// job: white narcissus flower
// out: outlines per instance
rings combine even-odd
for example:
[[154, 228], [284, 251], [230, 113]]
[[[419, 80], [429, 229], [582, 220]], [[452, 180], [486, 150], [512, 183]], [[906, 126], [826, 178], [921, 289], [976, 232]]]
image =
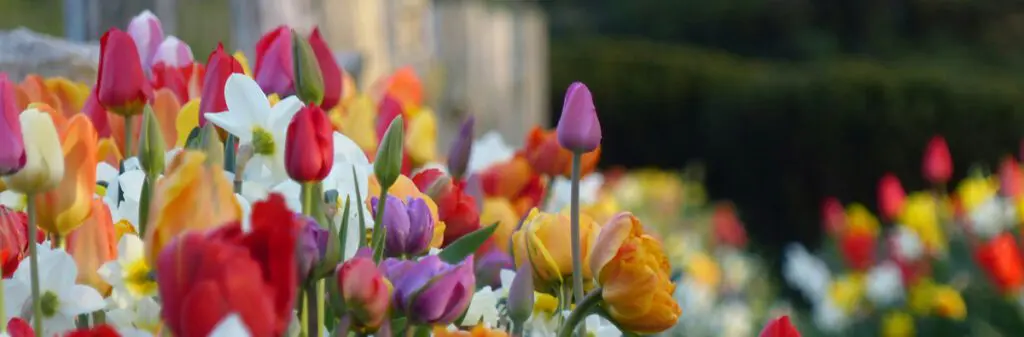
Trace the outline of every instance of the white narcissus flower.
[[251, 336], [251, 332], [241, 319], [238, 314], [229, 314], [219, 323], [215, 327], [209, 335], [211, 337], [244, 337]]
[[293, 117], [303, 106], [297, 97], [291, 96], [282, 100], [272, 107], [267, 97], [254, 80], [243, 74], [232, 74], [226, 82], [224, 95], [228, 110], [224, 112], [214, 113], [207, 112], [204, 116], [210, 122], [238, 138], [240, 145], [253, 145], [254, 156], [246, 166], [244, 174], [247, 180], [259, 181], [274, 186], [288, 178], [284, 163], [284, 153], [288, 126]]
[[108, 298], [111, 302], [111, 308], [126, 309], [131, 309], [138, 300], [156, 295], [157, 285], [150, 276], [151, 268], [146, 261], [144, 253], [144, 245], [141, 239], [133, 234], [124, 234], [118, 244], [118, 255], [116, 259], [101, 266], [97, 272], [103, 280], [112, 286], [111, 296]]
[[1015, 207], [1005, 199], [994, 196], [983, 202], [970, 212], [969, 217], [972, 232], [984, 239], [988, 239], [996, 236], [1003, 232], [1016, 223], [1017, 216]]
[[895, 303], [903, 298], [904, 294], [902, 275], [899, 267], [893, 261], [887, 261], [876, 266], [869, 271], [866, 280], [866, 297], [873, 303], [879, 306], [887, 306]]
[[[551, 189], [552, 193], [546, 208], [549, 212], [557, 212], [571, 205], [571, 180], [560, 177], [556, 177], [552, 181]], [[597, 200], [600, 190], [603, 185], [604, 181], [603, 175], [599, 173], [592, 173], [582, 178], [580, 182], [580, 205], [591, 205]]]
[[816, 325], [825, 332], [834, 333], [841, 331], [845, 328], [848, 322], [848, 317], [838, 306], [829, 299], [826, 298], [814, 305], [813, 318]]
[[536, 312], [530, 316], [524, 324], [530, 336], [549, 337], [553, 337], [557, 335], [560, 318], [555, 314], [551, 314], [543, 312]]
[[[62, 250], [51, 249], [49, 245], [39, 244], [37, 248], [39, 271], [39, 280], [43, 317], [43, 335], [50, 336], [74, 329], [75, 318], [79, 315], [93, 312], [102, 309], [104, 305], [103, 298], [96, 290], [88, 286], [75, 284], [78, 270], [73, 258]], [[30, 273], [32, 268], [29, 259], [24, 259], [11, 279], [4, 281], [4, 307], [9, 316], [27, 319], [32, 316], [31, 279]]]
[[894, 252], [901, 260], [910, 261], [916, 261], [921, 258], [924, 252], [924, 246], [918, 234], [911, 229], [905, 226], [897, 225], [893, 233], [893, 237], [895, 249]]
[[827, 266], [822, 260], [811, 254], [800, 244], [790, 244], [785, 250], [783, 270], [783, 274], [788, 283], [801, 291], [807, 298], [813, 302], [818, 302], [826, 298], [831, 280], [831, 274]]
[[591, 315], [585, 319], [588, 336], [592, 335], [596, 337], [618, 337], [622, 336], [621, 331], [610, 322], [598, 315]]
[[160, 305], [151, 297], [146, 297], [132, 302], [126, 307], [110, 309], [107, 313], [107, 320], [115, 327], [119, 330], [139, 330], [154, 334], [159, 330], [160, 324]]
[[474, 294], [468, 307], [463, 319], [460, 323], [461, 326], [474, 326], [479, 323], [483, 323], [489, 327], [498, 327], [499, 313], [497, 309], [498, 301], [498, 297], [495, 291], [490, 286], [486, 286]]
[[514, 156], [515, 149], [505, 143], [500, 133], [493, 131], [489, 131], [474, 142], [471, 151], [467, 168], [467, 173], [475, 173], [483, 170], [494, 164], [508, 160]]
[[720, 336], [727, 337], [753, 336], [752, 314], [749, 306], [743, 301], [732, 300], [721, 306], [717, 314]]

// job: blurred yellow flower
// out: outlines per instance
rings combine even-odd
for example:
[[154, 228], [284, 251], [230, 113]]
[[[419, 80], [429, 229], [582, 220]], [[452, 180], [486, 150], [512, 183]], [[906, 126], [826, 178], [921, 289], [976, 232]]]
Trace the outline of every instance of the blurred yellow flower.
[[535, 299], [533, 313], [545, 313], [550, 314], [555, 312], [558, 308], [558, 299], [552, 295], [545, 293], [539, 292], [535, 292], [534, 297]]
[[718, 265], [713, 258], [702, 252], [697, 252], [690, 257], [686, 265], [687, 273], [695, 279], [699, 283], [713, 289], [717, 287], [721, 278], [721, 272]]
[[332, 116], [332, 124], [344, 134], [354, 141], [360, 148], [367, 152], [375, 152], [377, 145], [377, 136], [375, 126], [375, 121], [377, 112], [375, 104], [369, 96], [361, 94], [347, 101], [343, 111], [335, 117]]
[[999, 186], [998, 182], [993, 178], [988, 178], [978, 175], [972, 175], [961, 182], [958, 186], [956, 192], [962, 206], [965, 211], [970, 212], [996, 194], [998, 190]]
[[617, 201], [611, 193], [600, 192], [597, 200], [592, 204], [583, 206], [581, 212], [588, 215], [596, 222], [599, 224], [603, 224], [610, 220], [614, 215], [621, 211]]
[[933, 281], [929, 278], [921, 278], [911, 285], [910, 284], [908, 295], [908, 306], [916, 315], [925, 315], [930, 313], [933, 307], [934, 300], [932, 296], [936, 287]]
[[939, 223], [938, 209], [935, 200], [931, 194], [924, 192], [915, 192], [908, 196], [905, 202], [903, 211], [899, 218], [901, 223], [916, 232], [930, 253], [945, 252], [947, 243], [944, 232]]
[[858, 307], [861, 301], [864, 297], [865, 288], [865, 284], [863, 275], [855, 274], [846, 274], [833, 281], [834, 282], [830, 285], [829, 294], [831, 298], [838, 307], [848, 314], [853, 313]]
[[512, 235], [519, 223], [519, 217], [511, 203], [505, 198], [485, 198], [483, 205], [483, 209], [480, 215], [479, 222], [483, 225], [489, 225], [495, 223], [499, 223], [492, 237], [494, 244], [502, 251], [510, 254], [512, 253], [510, 241]]
[[914, 318], [908, 313], [900, 311], [894, 311], [885, 315], [883, 319], [881, 333], [882, 337], [910, 337], [915, 336]]
[[433, 111], [427, 108], [422, 108], [413, 110], [418, 112], [410, 115], [409, 123], [405, 140], [405, 148], [414, 166], [421, 166], [424, 164], [435, 160], [436, 156], [437, 138], [437, 124], [436, 117]]
[[846, 214], [846, 231], [860, 233], [867, 233], [874, 237], [878, 236], [879, 228], [879, 221], [863, 204], [855, 203], [847, 207]]
[[943, 285], [936, 287], [933, 291], [934, 307], [935, 313], [941, 317], [957, 320], [963, 320], [966, 316], [966, 306], [960, 292], [947, 285]]
[[[571, 279], [572, 273], [572, 252], [570, 242], [570, 220], [567, 215], [542, 212], [534, 207], [523, 221], [521, 228], [513, 234], [513, 249], [516, 265], [520, 266], [527, 261], [531, 263], [534, 273], [535, 289], [539, 291], [553, 293], [559, 285]], [[592, 248], [605, 248], [592, 246], [598, 236], [599, 226], [588, 217], [581, 213], [580, 220], [580, 242], [583, 265], [583, 279], [588, 282], [592, 275], [589, 263]]]
[[198, 112], [200, 101], [199, 97], [191, 100], [183, 106], [176, 118], [177, 141], [175, 147], [184, 148], [188, 137], [192, 130], [198, 126]]

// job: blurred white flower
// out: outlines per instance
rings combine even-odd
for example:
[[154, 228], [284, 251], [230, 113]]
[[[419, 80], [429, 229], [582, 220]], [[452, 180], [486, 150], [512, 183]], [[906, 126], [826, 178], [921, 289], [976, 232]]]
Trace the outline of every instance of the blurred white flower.
[[751, 269], [750, 262], [742, 252], [735, 249], [727, 249], [722, 252], [720, 259], [722, 266], [721, 270], [723, 271], [725, 284], [728, 289], [735, 290], [745, 289], [751, 275]]
[[535, 313], [528, 318], [525, 324], [525, 330], [529, 331], [529, 336], [548, 337], [553, 337], [557, 335], [560, 318], [555, 314], [550, 314], [541, 312], [539, 313]]
[[799, 290], [812, 302], [818, 302], [822, 300], [826, 297], [831, 279], [831, 274], [826, 264], [817, 257], [807, 252], [803, 245], [794, 243], [786, 246], [783, 269], [783, 274], [788, 283]]
[[924, 246], [919, 236], [911, 229], [901, 225], [896, 225], [893, 233], [893, 237], [895, 248], [894, 252], [901, 260], [912, 261], [918, 260], [924, 254]]
[[984, 239], [988, 239], [996, 236], [1009, 228], [1016, 223], [1017, 216], [1015, 207], [1005, 199], [994, 196], [983, 202], [972, 211], [969, 215], [969, 222], [972, 232]]
[[514, 156], [515, 149], [505, 143], [500, 133], [492, 130], [483, 135], [473, 143], [469, 159], [467, 170], [468, 173], [474, 173], [485, 169], [494, 164], [508, 160]]
[[127, 330], [134, 329], [144, 331], [154, 335], [159, 329], [161, 321], [160, 314], [161, 306], [151, 297], [146, 297], [133, 301], [124, 307], [117, 307], [107, 312], [107, 321], [119, 330]]
[[836, 333], [842, 331], [848, 323], [848, 318], [844, 312], [829, 299], [826, 298], [814, 305], [813, 320], [818, 327], [825, 332], [830, 333]]
[[[102, 309], [104, 304], [103, 299], [96, 290], [88, 286], [75, 284], [77, 269], [74, 259], [64, 251], [51, 249], [49, 244], [39, 244], [37, 248], [39, 271], [39, 285], [42, 303], [44, 335], [52, 336], [75, 328], [74, 322], [77, 315], [89, 313]], [[32, 267], [29, 259], [23, 259], [11, 279], [3, 280], [5, 298], [3, 305], [8, 315], [28, 320], [32, 315], [32, 309], [30, 284], [31, 280], [30, 275]], [[39, 316], [31, 319], [40, 319]]]
[[251, 336], [251, 333], [238, 314], [230, 314], [224, 318], [221, 322], [217, 324], [213, 330], [209, 335], [211, 337], [244, 337]]
[[866, 297], [873, 303], [878, 306], [886, 306], [894, 304], [903, 298], [904, 292], [902, 274], [898, 266], [893, 261], [886, 261], [872, 268], [869, 272], [866, 278]]
[[490, 286], [486, 286], [474, 294], [462, 321], [460, 323], [461, 326], [474, 326], [479, 323], [482, 323], [489, 327], [494, 327], [498, 326], [499, 314], [497, 307], [498, 303], [498, 295]]
[[722, 305], [717, 315], [719, 328], [721, 332], [718, 336], [729, 337], [753, 336], [752, 314], [749, 307], [744, 301], [732, 300]]
[[0, 205], [2, 205], [13, 210], [19, 211], [23, 211], [27, 205], [27, 200], [25, 195], [11, 190], [7, 190], [0, 193]]
[[585, 319], [586, 329], [587, 327], [588, 336], [592, 335], [596, 337], [618, 337], [622, 336], [621, 331], [610, 322], [598, 315], [591, 315]]
[[714, 290], [701, 283], [691, 279], [685, 276], [679, 283], [676, 289], [675, 297], [679, 303], [683, 311], [690, 313], [689, 316], [701, 316], [709, 314], [715, 305], [717, 294]]
[[[551, 187], [551, 193], [549, 201], [545, 209], [550, 212], [557, 212], [570, 206], [571, 200], [571, 180], [560, 177], [556, 177], [552, 180]], [[599, 192], [604, 182], [603, 174], [598, 173], [592, 173], [582, 178], [580, 182], [580, 205], [586, 205], [593, 204], [598, 198]]]

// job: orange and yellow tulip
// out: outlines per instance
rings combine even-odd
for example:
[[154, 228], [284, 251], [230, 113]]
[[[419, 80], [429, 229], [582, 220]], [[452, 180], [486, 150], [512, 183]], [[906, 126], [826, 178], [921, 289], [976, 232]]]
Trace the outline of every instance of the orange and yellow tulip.
[[[42, 103], [47, 105], [53, 107], [55, 111], [61, 112], [62, 108], [59, 101], [48, 89], [43, 78], [38, 75], [28, 75], [19, 85], [17, 89], [17, 97], [19, 108], [25, 109], [33, 103]], [[67, 114], [61, 113], [61, 116], [70, 116], [73, 112]]]
[[61, 145], [64, 158], [64, 173], [59, 185], [55, 188], [36, 196], [37, 205], [38, 225], [47, 232], [62, 236], [66, 236], [85, 221], [89, 214], [96, 183], [97, 143], [97, 134], [88, 118], [84, 115], [79, 114], [72, 118], [65, 129], [61, 133]]
[[519, 223], [520, 217], [508, 199], [502, 198], [486, 198], [483, 203], [483, 210], [480, 215], [480, 224], [487, 226], [491, 224], [497, 223], [498, 225], [490, 240], [504, 253], [512, 254], [510, 240]]
[[178, 114], [181, 109], [181, 104], [178, 100], [176, 95], [169, 89], [164, 88], [155, 91], [153, 100], [151, 107], [158, 122], [165, 145], [166, 149], [174, 148], [178, 137], [176, 122]]
[[55, 100], [60, 106], [64, 116], [69, 118], [82, 111], [91, 89], [83, 83], [75, 82], [63, 77], [57, 77], [55, 78], [49, 78], [44, 81], [45, 85]]
[[619, 327], [636, 333], [651, 334], [668, 329], [675, 325], [682, 311], [673, 296], [675, 286], [670, 279], [670, 267], [660, 242], [643, 231], [643, 224], [634, 216], [627, 212], [618, 215], [603, 227], [595, 243], [590, 262], [590, 267], [597, 275], [597, 281], [602, 287], [602, 297], [609, 314]]
[[[443, 243], [446, 226], [444, 222], [439, 219], [437, 204], [427, 195], [418, 189], [411, 179], [403, 175], [399, 175], [395, 182], [388, 190], [388, 195], [394, 196], [404, 201], [410, 197], [423, 199], [430, 210], [431, 216], [434, 220], [434, 233], [430, 243], [430, 248], [440, 248]], [[368, 193], [363, 196], [364, 202], [368, 207], [372, 207], [371, 199], [380, 196], [380, 185], [375, 176], [370, 175], [368, 185]], [[372, 215], [365, 215], [368, 217]]]
[[[570, 177], [572, 168], [572, 152], [562, 147], [557, 140], [557, 133], [553, 130], [547, 131], [535, 126], [526, 137], [525, 155], [530, 164], [536, 171], [549, 176], [560, 176]], [[585, 176], [595, 170], [602, 148], [598, 146], [594, 151], [586, 153], [582, 157], [581, 175]]]
[[186, 150], [174, 158], [169, 167], [165, 176], [157, 185], [151, 206], [145, 235], [147, 260], [151, 265], [155, 265], [155, 260], [161, 249], [175, 237], [191, 230], [212, 228], [240, 219], [242, 212], [233, 192], [233, 187], [220, 168], [206, 165], [206, 154], [199, 151]]
[[[568, 214], [555, 214], [538, 211], [535, 207], [524, 220], [520, 229], [512, 234], [514, 256], [517, 267], [529, 261], [532, 265], [536, 291], [552, 293], [562, 282], [570, 282], [573, 273], [572, 252], [570, 241], [571, 224]], [[592, 271], [589, 264], [592, 247], [597, 238], [600, 227], [588, 215], [580, 214], [580, 242], [583, 265], [583, 278], [586, 284], [591, 279]]]
[[101, 199], [93, 199], [91, 203], [91, 210], [90, 215], [81, 226], [67, 237], [67, 250], [76, 262], [79, 272], [75, 283], [87, 285], [94, 288], [103, 295], [108, 295], [112, 287], [104, 281], [97, 271], [105, 263], [117, 258], [117, 237], [110, 210]]

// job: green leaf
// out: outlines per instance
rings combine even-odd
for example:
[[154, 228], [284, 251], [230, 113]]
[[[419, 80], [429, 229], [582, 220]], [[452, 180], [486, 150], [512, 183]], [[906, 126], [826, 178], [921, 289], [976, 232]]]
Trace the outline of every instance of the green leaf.
[[201, 149], [200, 140], [200, 127], [194, 127], [190, 132], [186, 139], [185, 146], [186, 149]]
[[341, 316], [345, 314], [345, 308], [339, 287], [337, 282], [332, 279], [324, 281], [325, 285], [327, 301], [333, 309], [333, 312], [337, 318], [341, 318]]
[[453, 264], [461, 262], [468, 256], [472, 254], [490, 238], [496, 230], [498, 223], [493, 224], [470, 233], [463, 236], [446, 247], [439, 255], [442, 260], [448, 263]]
[[[363, 198], [361, 197], [361, 193], [358, 183], [355, 184], [357, 204], [356, 205], [358, 213], [359, 225], [359, 233], [360, 237], [358, 241], [359, 243], [359, 248], [366, 247], [367, 243], [363, 236], [367, 235], [366, 234], [366, 228], [364, 212], [363, 207]], [[352, 166], [352, 171], [353, 181], [359, 182], [355, 169], [355, 166]]]

